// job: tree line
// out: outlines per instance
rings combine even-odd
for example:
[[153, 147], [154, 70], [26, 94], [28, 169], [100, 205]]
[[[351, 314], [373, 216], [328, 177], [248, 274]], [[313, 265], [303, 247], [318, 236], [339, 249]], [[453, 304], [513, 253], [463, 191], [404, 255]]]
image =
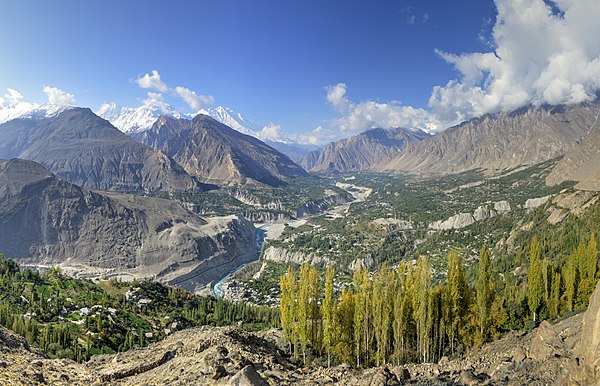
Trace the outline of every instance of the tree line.
[[593, 233], [588, 240], [582, 240], [565, 261], [553, 261], [546, 255], [542, 243], [534, 236], [530, 245], [527, 275], [523, 276], [515, 272], [499, 272], [494, 270], [490, 249], [481, 249], [472, 280], [467, 283], [466, 266], [462, 256], [452, 251], [448, 254], [447, 271], [441, 280], [436, 280], [429, 259], [423, 255], [415, 263], [401, 261], [397, 267], [391, 268], [385, 263], [374, 273], [359, 268], [354, 271], [351, 283], [336, 283], [333, 265], [327, 266], [324, 278], [315, 267], [304, 264], [297, 271], [290, 266], [280, 280], [281, 297], [280, 302], [281, 326], [291, 354], [306, 361], [309, 355], [325, 356], [328, 362], [348, 363], [360, 368], [388, 363], [435, 362], [444, 356], [451, 356], [494, 339], [508, 330], [535, 326], [541, 319], [553, 319], [585, 307], [598, 279], [598, 254], [596, 238]]
[[[148, 280], [128, 282], [113, 281], [101, 283], [71, 278], [52, 268], [42, 273], [25, 268], [21, 269], [16, 262], [0, 254], [0, 324], [25, 338], [29, 344], [40, 347], [52, 358], [69, 358], [81, 362], [97, 354], [110, 354], [144, 346], [165, 336], [167, 328], [171, 332], [185, 328], [202, 325], [232, 325], [241, 322], [245, 328], [257, 329], [279, 326], [279, 313], [277, 309], [253, 306], [243, 303], [235, 303], [212, 297], [201, 297], [184, 290]], [[142, 308], [134, 301], [126, 300], [125, 291], [136, 287], [138, 294], [152, 301]], [[151, 333], [152, 338], [146, 338], [146, 333]], [[89, 312], [80, 312], [85, 307]]]

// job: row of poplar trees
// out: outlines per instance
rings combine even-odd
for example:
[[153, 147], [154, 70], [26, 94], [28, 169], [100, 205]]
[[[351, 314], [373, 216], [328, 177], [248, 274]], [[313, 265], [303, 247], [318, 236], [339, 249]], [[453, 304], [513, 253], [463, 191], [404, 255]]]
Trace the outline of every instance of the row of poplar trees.
[[[542, 245], [535, 236], [531, 244], [529, 273], [525, 281], [513, 287], [496, 283], [505, 275], [492, 275], [490, 251], [486, 247], [481, 250], [473, 285], [466, 284], [464, 259], [454, 251], [449, 253], [446, 280], [435, 285], [432, 279], [432, 268], [427, 257], [420, 257], [416, 265], [402, 261], [396, 270], [384, 263], [374, 274], [360, 268], [354, 271], [352, 283], [334, 288], [334, 267], [328, 266], [323, 280], [315, 267], [303, 264], [297, 272], [290, 267], [280, 281], [281, 296], [280, 305], [281, 322], [284, 336], [289, 343], [290, 352], [306, 361], [307, 354], [325, 355], [328, 361], [345, 362], [361, 367], [390, 363], [431, 362], [487, 341], [497, 336], [506, 320], [508, 302], [527, 304], [529, 313], [520, 317], [524, 320], [538, 320], [541, 309], [550, 318], [573, 310], [577, 302], [587, 302], [597, 280], [598, 266], [596, 241], [593, 234], [588, 243], [581, 243], [564, 264], [552, 263], [542, 256]], [[515, 295], [516, 290], [523, 296]]]

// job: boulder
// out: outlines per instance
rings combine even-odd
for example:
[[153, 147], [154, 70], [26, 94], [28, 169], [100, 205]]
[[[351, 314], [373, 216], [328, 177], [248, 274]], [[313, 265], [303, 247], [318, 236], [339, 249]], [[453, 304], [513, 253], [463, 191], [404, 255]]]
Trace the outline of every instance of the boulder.
[[561, 339], [557, 334], [553, 326], [548, 321], [542, 321], [531, 341], [529, 352], [529, 356], [532, 360], [540, 362], [548, 359], [553, 356], [564, 356], [564, 346]]
[[582, 323], [579, 342], [575, 344], [574, 353], [575, 360], [579, 365], [579, 374], [571, 374], [571, 378], [577, 378], [582, 379], [585, 384], [592, 385], [600, 385], [600, 283], [599, 281], [591, 298], [589, 306], [583, 318]]
[[480, 206], [474, 211], [473, 216], [476, 222], [477, 221], [481, 221], [495, 216], [496, 214], [495, 210], [491, 210], [485, 206]]
[[256, 371], [252, 365], [248, 365], [241, 370], [232, 377], [227, 384], [229, 386], [268, 386], [268, 384]]
[[511, 211], [511, 207], [509, 202], [504, 200], [504, 201], [495, 202], [494, 205], [494, 209], [497, 213], [501, 214], [503, 213], [507, 213]]
[[537, 198], [532, 198], [527, 200], [524, 206], [525, 209], [530, 210], [534, 209], [545, 204], [552, 196], [548, 195], [550, 196], [546, 196]]

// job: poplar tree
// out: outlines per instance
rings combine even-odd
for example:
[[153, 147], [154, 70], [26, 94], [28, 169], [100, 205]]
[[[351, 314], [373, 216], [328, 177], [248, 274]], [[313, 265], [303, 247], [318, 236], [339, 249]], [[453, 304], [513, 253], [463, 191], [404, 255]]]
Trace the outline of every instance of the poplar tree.
[[331, 357], [335, 340], [335, 303], [333, 298], [334, 280], [335, 271], [331, 264], [327, 268], [325, 278], [325, 292], [322, 305], [323, 327], [323, 343], [324, 349], [327, 355], [328, 363], [329, 368], [331, 364]]
[[565, 290], [565, 296], [566, 306], [569, 311], [572, 312], [574, 308], [574, 302], [577, 294], [578, 270], [578, 261], [577, 252], [575, 249], [568, 257], [563, 269], [563, 275]]
[[334, 350], [338, 358], [347, 363], [353, 363], [354, 359], [354, 339], [355, 335], [354, 316], [356, 315], [355, 308], [355, 295], [350, 291], [345, 288], [341, 292], [336, 310], [336, 320], [339, 321], [336, 325], [335, 332], [335, 342]]
[[295, 275], [291, 268], [288, 265], [288, 269], [285, 275], [280, 278], [280, 288], [281, 292], [280, 301], [280, 318], [284, 337], [291, 345], [295, 343], [296, 339], [294, 332], [295, 330], [294, 326], [296, 321], [295, 313], [296, 315], [296, 284]]
[[310, 310], [309, 299], [310, 295], [309, 280], [309, 276], [310, 268], [307, 262], [300, 267], [300, 272], [298, 286], [298, 295], [296, 315], [297, 319], [297, 332], [298, 342], [301, 346], [304, 364], [306, 361], [306, 352], [308, 348], [310, 336], [310, 328], [309, 324]]
[[403, 355], [404, 343], [404, 332], [403, 328], [404, 324], [403, 317], [403, 310], [405, 294], [405, 263], [402, 259], [397, 269], [396, 288], [396, 292], [394, 296], [394, 318], [393, 325], [394, 347], [394, 357], [398, 366]]
[[308, 327], [309, 331], [308, 335], [310, 347], [319, 348], [321, 347], [322, 324], [319, 312], [318, 300], [321, 295], [320, 276], [318, 270], [314, 267], [310, 267], [308, 275]]
[[373, 300], [373, 284], [370, 279], [368, 270], [363, 270], [362, 274], [364, 310], [363, 347], [363, 352], [365, 360], [365, 364], [370, 364], [370, 354], [372, 350], [372, 342], [374, 334], [373, 333], [375, 327], [373, 324], [373, 316], [371, 310], [371, 304]]
[[382, 327], [382, 333], [384, 337], [384, 346], [382, 350], [383, 354], [383, 361], [386, 362], [389, 357], [391, 350], [391, 346], [393, 335], [394, 304], [394, 295], [398, 289], [396, 285], [395, 274], [393, 270], [388, 270], [386, 274], [385, 285], [386, 283], [385, 300], [383, 308]]
[[533, 317], [533, 322], [537, 321], [537, 313], [542, 303], [544, 293], [541, 266], [541, 245], [536, 235], [534, 236], [531, 244], [530, 257], [530, 261], [528, 273], [528, 305]]
[[552, 285], [548, 307], [550, 316], [553, 320], [559, 316], [560, 308], [561, 284], [561, 275], [559, 271], [555, 269], [552, 279]]
[[477, 314], [479, 326], [480, 343], [484, 343], [489, 335], [490, 317], [494, 296], [494, 289], [492, 280], [491, 269], [490, 253], [488, 248], [483, 247], [480, 253], [476, 280], [475, 284], [476, 294]]
[[427, 311], [431, 273], [430, 265], [426, 256], [421, 256], [418, 261], [415, 274], [414, 287], [413, 306], [414, 318], [416, 322], [417, 338], [417, 351], [422, 362], [426, 362], [429, 356], [428, 347], [429, 338], [428, 329], [428, 311]]
[[363, 275], [362, 270], [359, 265], [354, 272], [353, 277], [353, 281], [355, 292], [354, 326], [354, 342], [355, 348], [356, 366], [360, 368], [361, 362], [361, 357], [363, 349], [363, 333], [365, 321], [365, 300], [363, 284]]
[[460, 255], [453, 251], [448, 254], [448, 271], [446, 293], [446, 313], [448, 320], [449, 336], [452, 354], [454, 354], [455, 344], [459, 337], [459, 327], [464, 321], [467, 308], [467, 288], [464, 275], [464, 268], [463, 261]]
[[582, 241], [580, 241], [580, 246], [578, 250], [580, 280], [579, 299], [578, 304], [583, 307], [587, 304], [596, 284], [595, 278], [597, 269], [598, 259], [597, 244], [595, 235], [593, 232], [587, 245]]

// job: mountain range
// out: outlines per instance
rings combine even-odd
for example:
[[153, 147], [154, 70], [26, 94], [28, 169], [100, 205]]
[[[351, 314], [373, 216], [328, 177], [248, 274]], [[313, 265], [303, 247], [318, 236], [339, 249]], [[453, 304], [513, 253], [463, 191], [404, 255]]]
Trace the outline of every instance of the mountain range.
[[483, 169], [490, 173], [494, 173], [524, 165], [531, 165], [563, 155], [573, 149], [590, 131], [600, 111], [600, 104], [595, 102], [568, 106], [544, 106], [523, 108], [514, 112], [495, 115], [487, 115], [463, 123], [417, 143], [411, 144], [391, 161], [385, 161], [376, 165], [371, 169], [378, 171], [423, 173], [429, 174], [442, 173], [456, 173], [474, 169]]
[[140, 141], [158, 151], [162, 151], [175, 159], [190, 175], [194, 175], [208, 183], [229, 184], [261, 183], [273, 186], [279, 186], [283, 184], [282, 179], [306, 176], [306, 172], [287, 157], [254, 137], [243, 134], [206, 115], [199, 114], [192, 119], [176, 119], [165, 115], [159, 118], [152, 128], [140, 134]]
[[93, 192], [62, 180], [41, 165], [31, 161], [14, 159], [0, 161], [0, 251], [24, 264], [43, 265], [60, 265], [64, 270], [89, 277], [107, 276], [152, 277], [193, 290], [220, 278], [227, 272], [243, 263], [256, 258], [255, 230], [252, 224], [245, 219], [232, 216], [204, 220], [173, 201], [112, 192]]
[[306, 175], [285, 153], [289, 154], [310, 172], [336, 171], [341, 172], [368, 170], [399, 173], [444, 174], [480, 169], [492, 174], [521, 166], [531, 165], [561, 156], [566, 156], [547, 179], [550, 184], [570, 179], [578, 181], [580, 187], [598, 188], [598, 117], [600, 113], [600, 102], [588, 102], [569, 106], [529, 106], [509, 113], [491, 114], [464, 122], [435, 135], [403, 129], [372, 129], [358, 135], [332, 143], [306, 154], [307, 148], [291, 142], [260, 140], [262, 130], [259, 125], [232, 110], [220, 106], [203, 111], [216, 119], [201, 113], [198, 119], [182, 114], [167, 106], [148, 104], [135, 109], [106, 104], [98, 112], [118, 124], [142, 144], [138, 143], [87, 109], [60, 106], [47, 104], [1, 114], [0, 133], [0, 157], [30, 159], [39, 162], [65, 180], [89, 188], [128, 191], [188, 191], [201, 189], [198, 180], [221, 184], [263, 183], [269, 185], [281, 185], [283, 179]]
[[547, 178], [547, 182], [552, 185], [568, 180], [577, 181], [578, 183], [577, 187], [581, 189], [600, 191], [600, 111], [598, 111], [591, 125], [589, 134], [584, 137], [581, 142], [568, 151]]
[[319, 150], [311, 151], [300, 161], [300, 165], [309, 171], [315, 172], [332, 171], [343, 172], [363, 170], [369, 169], [372, 165], [389, 159], [400, 152], [410, 144], [419, 142], [429, 137], [427, 133], [420, 130], [415, 131], [401, 128], [387, 130], [379, 128], [375, 128], [349, 138], [330, 143]]
[[88, 108], [67, 108], [55, 114], [45, 115], [25, 116], [0, 124], [0, 158], [21, 158], [38, 162], [65, 180], [83, 187], [107, 190], [132, 191], [155, 191], [159, 190], [180, 191], [200, 191], [200, 184], [170, 157], [132, 139], [118, 130], [107, 121], [99, 117]]
[[299, 143], [291, 137], [281, 136], [274, 136], [266, 132], [262, 126], [230, 108], [222, 106], [218, 106], [199, 110], [197, 114], [182, 114], [172, 107], [164, 103], [147, 103], [135, 108], [118, 106], [114, 103], [106, 103], [101, 106], [96, 113], [101, 117], [107, 120], [124, 133], [135, 136], [151, 128], [160, 116], [165, 116], [180, 119], [191, 119], [198, 114], [206, 115], [244, 134], [257, 138], [286, 155], [296, 163], [310, 151], [316, 149], [315, 145]]

